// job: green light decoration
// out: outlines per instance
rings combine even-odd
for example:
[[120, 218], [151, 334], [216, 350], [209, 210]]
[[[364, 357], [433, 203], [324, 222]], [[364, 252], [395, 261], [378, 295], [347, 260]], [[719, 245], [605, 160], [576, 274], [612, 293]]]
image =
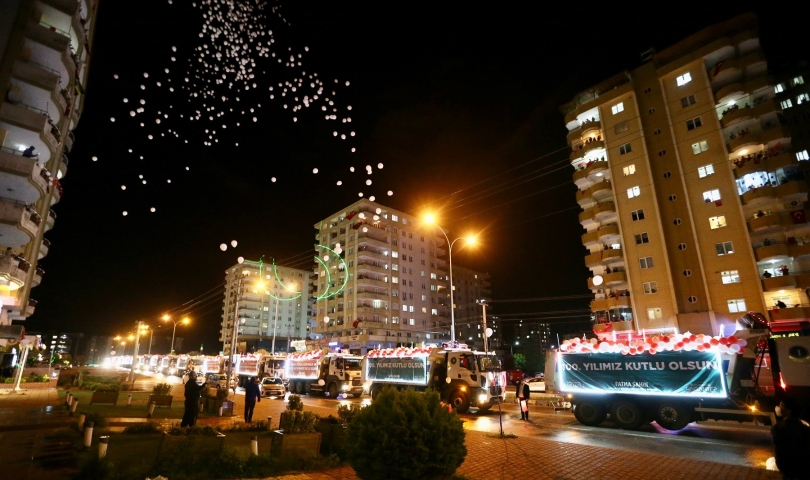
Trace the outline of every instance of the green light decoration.
[[[344, 280], [342, 285], [336, 290], [330, 293], [331, 286], [331, 275], [327, 265], [319, 256], [314, 257], [324, 268], [327, 275], [327, 287], [325, 291], [315, 299], [318, 300], [327, 299], [337, 295], [343, 290], [348, 282], [348, 275], [344, 275]], [[267, 292], [269, 296], [279, 301], [292, 301], [302, 297], [303, 292], [295, 292], [298, 294], [289, 298], [282, 298], [273, 294], [269, 289]], [[343, 265], [344, 272], [348, 271], [345, 260], [336, 252], [330, 248], [322, 245], [315, 246], [327, 250], [340, 260]], [[279, 277], [277, 270], [277, 266], [273, 258], [273, 273], [276, 280], [281, 287], [286, 290], [290, 290]], [[263, 255], [259, 260], [259, 275], [261, 279], [263, 267]]]

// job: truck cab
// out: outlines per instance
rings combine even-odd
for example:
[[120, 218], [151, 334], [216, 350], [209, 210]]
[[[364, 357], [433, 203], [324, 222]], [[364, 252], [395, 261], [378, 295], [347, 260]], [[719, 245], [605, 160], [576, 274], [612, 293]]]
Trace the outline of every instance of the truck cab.
[[500, 371], [500, 362], [493, 353], [478, 352], [466, 349], [437, 349], [429, 356], [430, 372], [428, 386], [439, 390], [443, 401], [450, 404], [460, 413], [466, 413], [470, 407], [475, 408], [479, 411], [486, 411], [495, 404], [503, 401], [505, 395], [506, 377], [505, 372]]
[[363, 392], [363, 388], [361, 378], [361, 373], [362, 357], [342, 354], [327, 354], [320, 361], [317, 381], [310, 385], [310, 391], [326, 394], [331, 398], [336, 398], [341, 394], [351, 394], [356, 398], [361, 396]]

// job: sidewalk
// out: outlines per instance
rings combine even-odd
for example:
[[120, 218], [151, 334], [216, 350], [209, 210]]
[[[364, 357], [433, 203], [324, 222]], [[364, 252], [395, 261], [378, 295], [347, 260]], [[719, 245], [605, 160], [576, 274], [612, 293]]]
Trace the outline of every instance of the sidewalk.
[[23, 390], [19, 392], [13, 392], [9, 390], [0, 390], [0, 430], [16, 430], [36, 428], [46, 428], [61, 427], [73, 421], [67, 414], [68, 413], [58, 395], [58, 390], [54, 389], [37, 389]]

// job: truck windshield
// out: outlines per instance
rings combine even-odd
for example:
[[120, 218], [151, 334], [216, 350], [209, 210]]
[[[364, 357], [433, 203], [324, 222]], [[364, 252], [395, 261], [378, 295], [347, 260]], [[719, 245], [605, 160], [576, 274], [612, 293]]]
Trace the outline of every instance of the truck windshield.
[[361, 360], [359, 359], [345, 359], [345, 367], [344, 365], [345, 370], [354, 371], [359, 371], [361, 368]]
[[479, 367], [481, 371], [488, 371], [494, 369], [500, 368], [500, 362], [494, 354], [488, 355], [476, 355]]

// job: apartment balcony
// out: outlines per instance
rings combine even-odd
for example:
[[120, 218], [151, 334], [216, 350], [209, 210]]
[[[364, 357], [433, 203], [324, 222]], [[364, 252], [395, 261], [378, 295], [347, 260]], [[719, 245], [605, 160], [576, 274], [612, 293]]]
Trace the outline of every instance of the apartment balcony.
[[787, 149], [776, 155], [771, 156], [766, 159], [757, 159], [745, 161], [742, 165], [735, 166], [734, 170], [736, 178], [741, 178], [748, 174], [758, 172], [774, 172], [778, 169], [790, 166], [798, 166], [798, 161], [796, 158], [794, 149]]
[[591, 151], [598, 149], [604, 149], [604, 141], [600, 140], [595, 140], [597, 141], [592, 141], [584, 144], [583, 147], [584, 153], [586, 154]]
[[777, 126], [764, 131], [760, 135], [761, 143], [772, 146], [780, 143], [785, 144], [792, 137], [790, 132], [786, 127]]
[[760, 90], [767, 89], [772, 90], [776, 82], [772, 76], [768, 75], [760, 75], [745, 81], [745, 92], [752, 94], [759, 92]]
[[594, 230], [585, 233], [581, 237], [583, 245], [587, 246], [594, 245], [598, 243], [598, 230]]
[[767, 291], [775, 291], [798, 288], [798, 280], [797, 276], [791, 275], [784, 275], [782, 276], [775, 276], [768, 278], [762, 278], [763, 289]]
[[35, 159], [24, 157], [19, 152], [3, 147], [0, 151], [0, 182], [3, 186], [2, 196], [22, 203], [31, 204], [35, 203], [49, 191], [49, 183], [46, 170], [39, 166]]
[[579, 213], [579, 221], [583, 227], [586, 227], [594, 223], [595, 223], [595, 207], [590, 209], [586, 210]]
[[56, 213], [52, 210], [50, 210], [48, 216], [46, 220], [46, 226], [45, 231], [52, 229], [55, 223], [56, 217]]
[[620, 321], [622, 322], [617, 322], [597, 323], [593, 325], [593, 332], [598, 335], [599, 334], [608, 334], [614, 332], [628, 332], [634, 330], [634, 323], [631, 321]]
[[11, 291], [16, 290], [24, 285], [27, 275], [27, 271], [20, 268], [20, 261], [12, 256], [2, 255], [0, 258], [0, 276]]
[[365, 247], [361, 247], [357, 249], [357, 254], [358, 258], [371, 258], [375, 260], [384, 261], [386, 262], [389, 261], [389, 257], [383, 254], [373, 250], [371, 250]]
[[605, 225], [607, 226], [602, 226], [597, 229], [599, 241], [605, 243], [613, 243], [619, 240], [620, 234], [618, 225]]
[[630, 296], [620, 296], [618, 297], [609, 297], [607, 300], [607, 309], [626, 308], [630, 307]]
[[70, 37], [52, 27], [50, 28], [42, 24], [33, 22], [28, 25], [26, 33], [27, 37], [41, 44], [60, 52], [67, 51], [70, 43]]
[[389, 310], [385, 308], [376, 308], [369, 306], [358, 306], [356, 309], [357, 314], [368, 314], [379, 315], [384, 316], [389, 315]]
[[35, 213], [28, 210], [24, 205], [8, 200], [0, 199], [0, 246], [4, 247], [19, 247], [26, 244], [33, 239], [37, 232], [38, 227], [41, 221], [40, 217]]
[[738, 151], [744, 148], [749, 147], [756, 145], [760, 145], [762, 142], [759, 134], [755, 133], [750, 133], [742, 136], [737, 136], [733, 139], [729, 140], [727, 147], [730, 155], [734, 155]]
[[573, 144], [581, 139], [582, 131], [581, 129], [574, 129], [576, 130], [570, 131], [567, 135], [567, 141], [569, 145]]
[[615, 215], [616, 211], [615, 202], [603, 202], [594, 207], [595, 215], [595, 219], [598, 221], [603, 221]]
[[24, 319], [34, 314], [36, 305], [38, 304], [37, 300], [29, 298], [28, 303], [23, 314], [21, 319]]
[[37, 267], [34, 274], [32, 278], [32, 287], [34, 287], [39, 286], [42, 280], [43, 275], [45, 274], [45, 270], [41, 268]]
[[740, 122], [753, 118], [753, 113], [751, 108], [737, 108], [727, 112], [722, 116], [721, 123], [722, 127], [726, 128]]
[[796, 243], [797, 244], [792, 244], [788, 245], [789, 256], [794, 257], [799, 257], [803, 256], [810, 255], [810, 243], [804, 243], [800, 244]]
[[717, 85], [725, 84], [741, 79], [741, 71], [739, 63], [739, 59], [729, 58], [716, 68], [716, 72], [712, 79], [712, 84]]
[[806, 199], [808, 191], [807, 183], [804, 181], [788, 181], [790, 182], [783, 183], [773, 188], [775, 196], [785, 203], [795, 200]]
[[605, 299], [596, 299], [591, 301], [590, 307], [592, 312], [604, 311], [608, 309], [607, 304], [607, 300]]
[[370, 245], [383, 247], [390, 248], [390, 246], [387, 239], [380, 239], [383, 237], [375, 237], [367, 235], [364, 235], [364, 232], [359, 232], [357, 241], [358, 245]]
[[718, 105], [726, 104], [729, 101], [734, 97], [742, 95], [747, 91], [743, 83], [738, 82], [734, 82], [718, 90], [715, 95], [715, 99]]
[[43, 237], [40, 247], [38, 255], [38, 259], [40, 260], [45, 257], [49, 253], [50, 241], [44, 238]]
[[61, 161], [58, 169], [57, 178], [58, 179], [60, 180], [66, 176], [66, 173], [69, 161], [67, 155], [63, 154], [62, 161]]
[[747, 76], [752, 76], [761, 71], [764, 72], [767, 68], [767, 62], [763, 53], [759, 50], [748, 54], [741, 58], [740, 57], [739, 64], [740, 68], [746, 71]]
[[759, 205], [771, 202], [776, 198], [773, 186], [764, 186], [752, 189], [742, 194], [742, 200], [744, 205]]
[[374, 264], [360, 263], [356, 264], [356, 269], [359, 273], [361, 271], [372, 272], [381, 274], [386, 275], [389, 273], [389, 270], [381, 266], [373, 265]]
[[583, 157], [585, 152], [582, 145], [574, 145], [576, 146], [572, 146], [572, 151], [569, 155], [569, 159], [572, 163], [579, 159]]
[[626, 272], [620, 271], [601, 275], [603, 282], [601, 285], [594, 285], [593, 278], [588, 278], [588, 286], [590, 289], [603, 288], [605, 286], [625, 284], [627, 283]]
[[608, 181], [604, 181], [596, 184], [585, 190], [581, 190], [577, 192], [577, 201], [581, 206], [589, 204], [595, 201], [597, 202], [608, 198], [612, 196], [611, 183]]
[[65, 138], [64, 146], [65, 146], [66, 153], [68, 153], [73, 149], [73, 145], [75, 141], [75, 136], [73, 132], [69, 131]]
[[748, 222], [750, 232], [757, 232], [769, 230], [780, 230], [784, 228], [782, 216], [775, 214], [767, 215], [759, 217], [750, 218]]
[[359, 291], [355, 294], [357, 298], [367, 299], [386, 300], [386, 301], [390, 299], [389, 295], [386, 293], [381, 293], [366, 291]]
[[389, 284], [385, 282], [364, 276], [358, 275], [356, 282], [359, 287], [361, 285], [388, 288]]
[[43, 4], [49, 5], [66, 14], [72, 16], [78, 12], [79, 6], [79, 0], [40, 0]]
[[601, 126], [600, 121], [596, 120], [591, 121], [586, 121], [580, 126], [580, 131], [583, 136], [587, 133], [593, 130], [600, 130]]
[[805, 319], [810, 318], [810, 307], [802, 305], [785, 308], [774, 308], [768, 311], [768, 315], [771, 321], [773, 322], [777, 321]]
[[787, 258], [791, 256], [787, 245], [783, 243], [778, 243], [765, 246], [762, 246], [755, 248], [755, 256], [758, 261], [778, 260]]
[[40, 88], [49, 92], [59, 92], [60, 81], [61, 77], [59, 73], [55, 70], [40, 64], [32, 62], [18, 61], [14, 65], [12, 72], [13, 77]]

